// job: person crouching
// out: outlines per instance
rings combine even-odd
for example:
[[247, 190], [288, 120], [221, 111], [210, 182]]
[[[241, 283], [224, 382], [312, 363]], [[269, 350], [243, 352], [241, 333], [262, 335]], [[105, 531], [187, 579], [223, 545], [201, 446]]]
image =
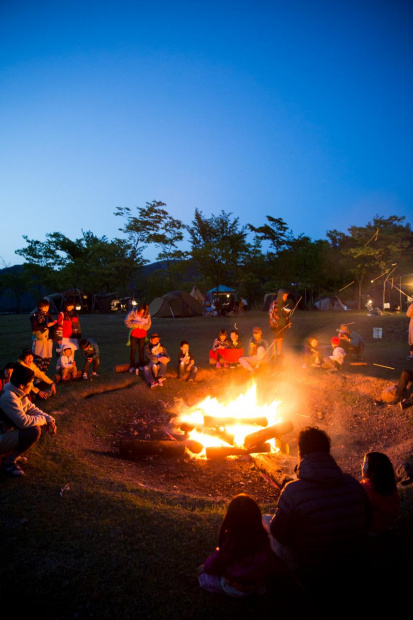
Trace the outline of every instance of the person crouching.
[[333, 350], [331, 355], [323, 358], [322, 369], [329, 370], [330, 372], [334, 372], [339, 371], [343, 364], [346, 354], [345, 350], [340, 346], [340, 338], [336, 337], [331, 338], [331, 343]]
[[56, 433], [55, 419], [38, 408], [29, 400], [28, 396], [33, 387], [34, 371], [20, 364], [16, 364], [9, 382], [4, 387], [0, 395], [0, 455], [5, 457], [3, 463], [3, 468], [6, 473], [15, 476], [23, 476], [24, 472], [18, 464], [28, 460], [21, 456], [35, 443], [39, 440], [41, 433], [41, 428], [45, 427], [48, 432], [52, 434]]
[[62, 351], [57, 361], [56, 370], [57, 375], [60, 376], [61, 380], [64, 382], [77, 379], [77, 369], [76, 364], [74, 358], [74, 354], [73, 349], [69, 346], [65, 346]]
[[86, 339], [82, 339], [79, 344], [83, 354], [86, 359], [83, 369], [82, 374], [84, 380], [88, 380], [88, 373], [91, 363], [92, 365], [92, 377], [98, 377], [97, 371], [100, 365], [100, 354], [98, 344], [91, 338]]

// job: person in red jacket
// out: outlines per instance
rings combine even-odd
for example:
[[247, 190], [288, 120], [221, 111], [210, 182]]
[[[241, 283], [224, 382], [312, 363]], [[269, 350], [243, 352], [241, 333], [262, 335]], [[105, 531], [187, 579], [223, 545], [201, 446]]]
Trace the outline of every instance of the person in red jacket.
[[79, 319], [73, 301], [69, 299], [65, 302], [63, 311], [58, 314], [56, 328], [55, 332], [57, 341], [59, 346], [59, 351], [62, 351], [64, 346], [70, 346], [74, 352], [79, 349], [79, 341], [81, 337], [81, 329]]

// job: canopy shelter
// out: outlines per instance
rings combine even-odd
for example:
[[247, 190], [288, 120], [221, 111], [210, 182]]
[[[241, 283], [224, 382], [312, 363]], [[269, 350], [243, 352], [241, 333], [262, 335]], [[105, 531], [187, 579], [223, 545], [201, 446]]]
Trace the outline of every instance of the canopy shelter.
[[183, 291], [173, 291], [155, 299], [150, 303], [149, 310], [151, 317], [166, 317], [175, 318], [179, 317], [202, 316], [203, 314], [203, 305], [195, 299], [189, 294]]

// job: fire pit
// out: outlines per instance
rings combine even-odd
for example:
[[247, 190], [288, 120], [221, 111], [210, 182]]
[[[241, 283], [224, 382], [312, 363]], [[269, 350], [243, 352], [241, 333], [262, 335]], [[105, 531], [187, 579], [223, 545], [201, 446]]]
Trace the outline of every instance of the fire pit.
[[258, 404], [255, 384], [247, 392], [225, 402], [207, 396], [202, 402], [173, 418], [163, 438], [139, 439], [129, 439], [121, 442], [121, 456], [134, 459], [157, 454], [168, 457], [183, 457], [185, 453], [191, 458], [216, 460], [248, 454], [281, 452], [288, 455], [289, 448], [287, 443], [281, 438], [293, 430], [292, 422], [282, 420], [278, 412], [279, 400], [264, 404]]

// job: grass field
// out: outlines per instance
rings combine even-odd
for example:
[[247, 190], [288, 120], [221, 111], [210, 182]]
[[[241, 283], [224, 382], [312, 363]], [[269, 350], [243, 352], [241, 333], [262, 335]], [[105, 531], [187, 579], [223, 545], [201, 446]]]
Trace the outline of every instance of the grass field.
[[[81, 317], [83, 335], [95, 337], [101, 348], [101, 375], [98, 380], [59, 387], [57, 397], [39, 405], [48, 411], [60, 409], [57, 437], [44, 436], [31, 452], [25, 478], [17, 480], [1, 476], [0, 520], [2, 533], [0, 565], [0, 584], [3, 612], [7, 609], [27, 619], [37, 611], [44, 618], [202, 618], [251, 618], [265, 615], [294, 618], [294, 608], [283, 583], [274, 595], [249, 604], [202, 594], [197, 585], [196, 568], [213, 549], [226, 502], [204, 495], [202, 488], [197, 498], [180, 490], [149, 487], [142, 484], [135, 464], [113, 458], [114, 432], [138, 411], [153, 413], [161, 402], [171, 403], [177, 394], [190, 398], [199, 390], [205, 392], [216, 383], [212, 371], [204, 370], [204, 380], [191, 391], [171, 378], [166, 389], [155, 394], [133, 375], [114, 375], [112, 365], [128, 361], [127, 332], [121, 315], [90, 315]], [[376, 413], [370, 405], [373, 390], [393, 381], [408, 364], [406, 339], [407, 319], [403, 316], [368, 317], [361, 313], [302, 313], [296, 313], [286, 344], [286, 353], [292, 360], [306, 335], [317, 334], [326, 345], [341, 321], [356, 321], [355, 328], [366, 340], [369, 365], [348, 378], [342, 404], [353, 412], [359, 405], [365, 410], [366, 420], [374, 424]], [[176, 358], [180, 339], [188, 339], [198, 364], [208, 369], [208, 350], [220, 327], [232, 327], [234, 319], [199, 318], [153, 321], [153, 331], [160, 333], [172, 359]], [[0, 316], [1, 365], [15, 360], [21, 349], [30, 345], [29, 316]], [[389, 574], [405, 570], [405, 560], [411, 544], [413, 501], [411, 491], [403, 492], [403, 516]], [[270, 337], [265, 314], [257, 312], [235, 319], [245, 343], [255, 323], [264, 326], [264, 336]], [[383, 327], [383, 340], [373, 340], [373, 327]], [[400, 440], [386, 428], [386, 446]], [[387, 414], [389, 423], [401, 422], [397, 412]], [[406, 416], [406, 434], [411, 434], [412, 419]], [[130, 389], [106, 394], [104, 390], [117, 387]], [[363, 387], [368, 393], [357, 395], [357, 380]], [[269, 501], [260, 507], [272, 512], [274, 507]], [[392, 370], [374, 366], [372, 362], [396, 368]], [[84, 399], [94, 393], [102, 393], [100, 398]], [[333, 377], [335, 391], [342, 379]], [[67, 483], [71, 487], [60, 496], [60, 491]]]

